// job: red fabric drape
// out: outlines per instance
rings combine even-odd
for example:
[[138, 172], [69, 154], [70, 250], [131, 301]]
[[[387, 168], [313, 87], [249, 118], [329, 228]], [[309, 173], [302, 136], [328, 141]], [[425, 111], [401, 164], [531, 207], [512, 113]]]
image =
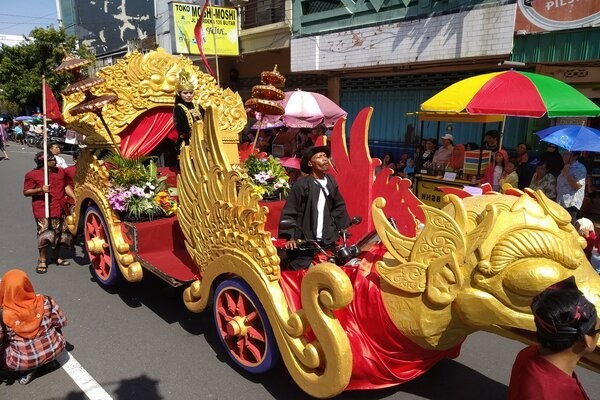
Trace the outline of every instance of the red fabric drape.
[[173, 118], [173, 110], [170, 106], [169, 108], [154, 108], [141, 115], [120, 134], [121, 138], [121, 150], [124, 157], [144, 156], [149, 154], [163, 139], [167, 137], [172, 140], [176, 140], [177, 134], [174, 127]]
[[[445, 357], [455, 358], [459, 355], [460, 344], [448, 351], [428, 350], [422, 348], [407, 338], [398, 330], [389, 316], [381, 295], [378, 275], [374, 268], [375, 262], [381, 259], [385, 251], [384, 246], [375, 246], [366, 254], [358, 268], [342, 267], [353, 283], [354, 293], [353, 301], [347, 308], [334, 312], [350, 340], [353, 358], [353, 366], [351, 380], [346, 390], [382, 388], [400, 384], [413, 379], [427, 371]], [[280, 283], [291, 309], [295, 311], [300, 307], [300, 283], [306, 271], [283, 271]]]

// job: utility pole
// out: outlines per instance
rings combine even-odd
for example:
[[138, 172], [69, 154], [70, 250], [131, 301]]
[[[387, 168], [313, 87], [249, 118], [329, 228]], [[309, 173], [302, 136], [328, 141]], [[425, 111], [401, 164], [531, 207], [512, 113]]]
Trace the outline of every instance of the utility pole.
[[58, 26], [59, 28], [63, 28], [63, 22], [62, 15], [61, 4], [60, 0], [55, 0], [57, 14]]

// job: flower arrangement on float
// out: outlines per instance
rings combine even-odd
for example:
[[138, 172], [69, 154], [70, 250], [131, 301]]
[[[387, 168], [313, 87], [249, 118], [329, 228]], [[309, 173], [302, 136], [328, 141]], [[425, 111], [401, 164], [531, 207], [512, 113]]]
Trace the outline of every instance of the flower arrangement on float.
[[264, 198], [283, 198], [288, 195], [290, 188], [286, 171], [279, 160], [273, 156], [263, 157], [258, 157], [255, 155], [249, 155], [243, 165], [246, 171], [251, 184], [254, 186], [256, 192]]
[[158, 177], [156, 165], [151, 157], [136, 157], [128, 159], [116, 154], [111, 154], [106, 160], [111, 185], [107, 194], [107, 199], [112, 209], [120, 214], [122, 219], [129, 220], [150, 220], [167, 216], [174, 215], [177, 209], [177, 199], [170, 195], [165, 181], [167, 177]]

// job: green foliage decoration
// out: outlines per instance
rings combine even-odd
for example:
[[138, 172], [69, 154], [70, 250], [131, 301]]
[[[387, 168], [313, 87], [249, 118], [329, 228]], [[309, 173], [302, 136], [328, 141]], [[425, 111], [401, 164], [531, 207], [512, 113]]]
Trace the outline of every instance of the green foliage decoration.
[[290, 188], [287, 174], [279, 159], [272, 156], [264, 158], [259, 158], [254, 155], [250, 155], [245, 161], [243, 166], [246, 171], [248, 178], [258, 194], [264, 197], [273, 196], [286, 197], [289, 192]]

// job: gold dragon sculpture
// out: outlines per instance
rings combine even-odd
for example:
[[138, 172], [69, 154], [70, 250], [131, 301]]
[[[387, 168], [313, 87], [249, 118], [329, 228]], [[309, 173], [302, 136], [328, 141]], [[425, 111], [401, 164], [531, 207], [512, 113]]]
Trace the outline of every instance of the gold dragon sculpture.
[[[103, 80], [89, 89], [92, 95], [99, 97], [109, 95], [117, 95], [117, 101], [106, 105], [102, 110], [102, 116], [112, 134], [118, 136], [139, 117], [150, 110], [161, 108], [171, 111], [174, 105], [178, 76], [182, 70], [188, 72], [196, 89], [193, 101], [206, 109], [210, 105], [220, 107], [222, 115], [220, 121], [223, 131], [227, 135], [223, 139], [225, 143], [238, 142], [237, 133], [243, 129], [247, 121], [245, 110], [240, 96], [229, 89], [222, 89], [211, 75], [202, 72], [189, 58], [181, 56], [177, 57], [161, 48], [144, 54], [137, 51], [129, 53], [113, 65], [103, 67], [95, 75]], [[82, 91], [63, 96], [63, 114], [69, 127], [86, 136], [87, 145], [97, 148], [104, 148], [111, 145], [111, 140], [99, 116], [91, 112], [73, 115], [69, 112], [86, 98]]]
[[[388, 251], [377, 267], [381, 279], [381, 290], [389, 314], [400, 331], [424, 349], [448, 349], [458, 344], [470, 333], [481, 330], [529, 343], [535, 343], [535, 327], [529, 306], [533, 297], [550, 285], [572, 275], [588, 299], [600, 308], [600, 278], [589, 263], [583, 251], [586, 244], [570, 223], [570, 216], [564, 209], [541, 192], [528, 190], [518, 196], [494, 194], [459, 199], [456, 195], [447, 195], [444, 209], [421, 205], [426, 217], [423, 230], [414, 237], [401, 236], [389, 223], [382, 211], [386, 201], [380, 197], [373, 204], [373, 215], [377, 230]], [[600, 353], [598, 348], [594, 353], [586, 356], [581, 363], [592, 370], [600, 371]]]

